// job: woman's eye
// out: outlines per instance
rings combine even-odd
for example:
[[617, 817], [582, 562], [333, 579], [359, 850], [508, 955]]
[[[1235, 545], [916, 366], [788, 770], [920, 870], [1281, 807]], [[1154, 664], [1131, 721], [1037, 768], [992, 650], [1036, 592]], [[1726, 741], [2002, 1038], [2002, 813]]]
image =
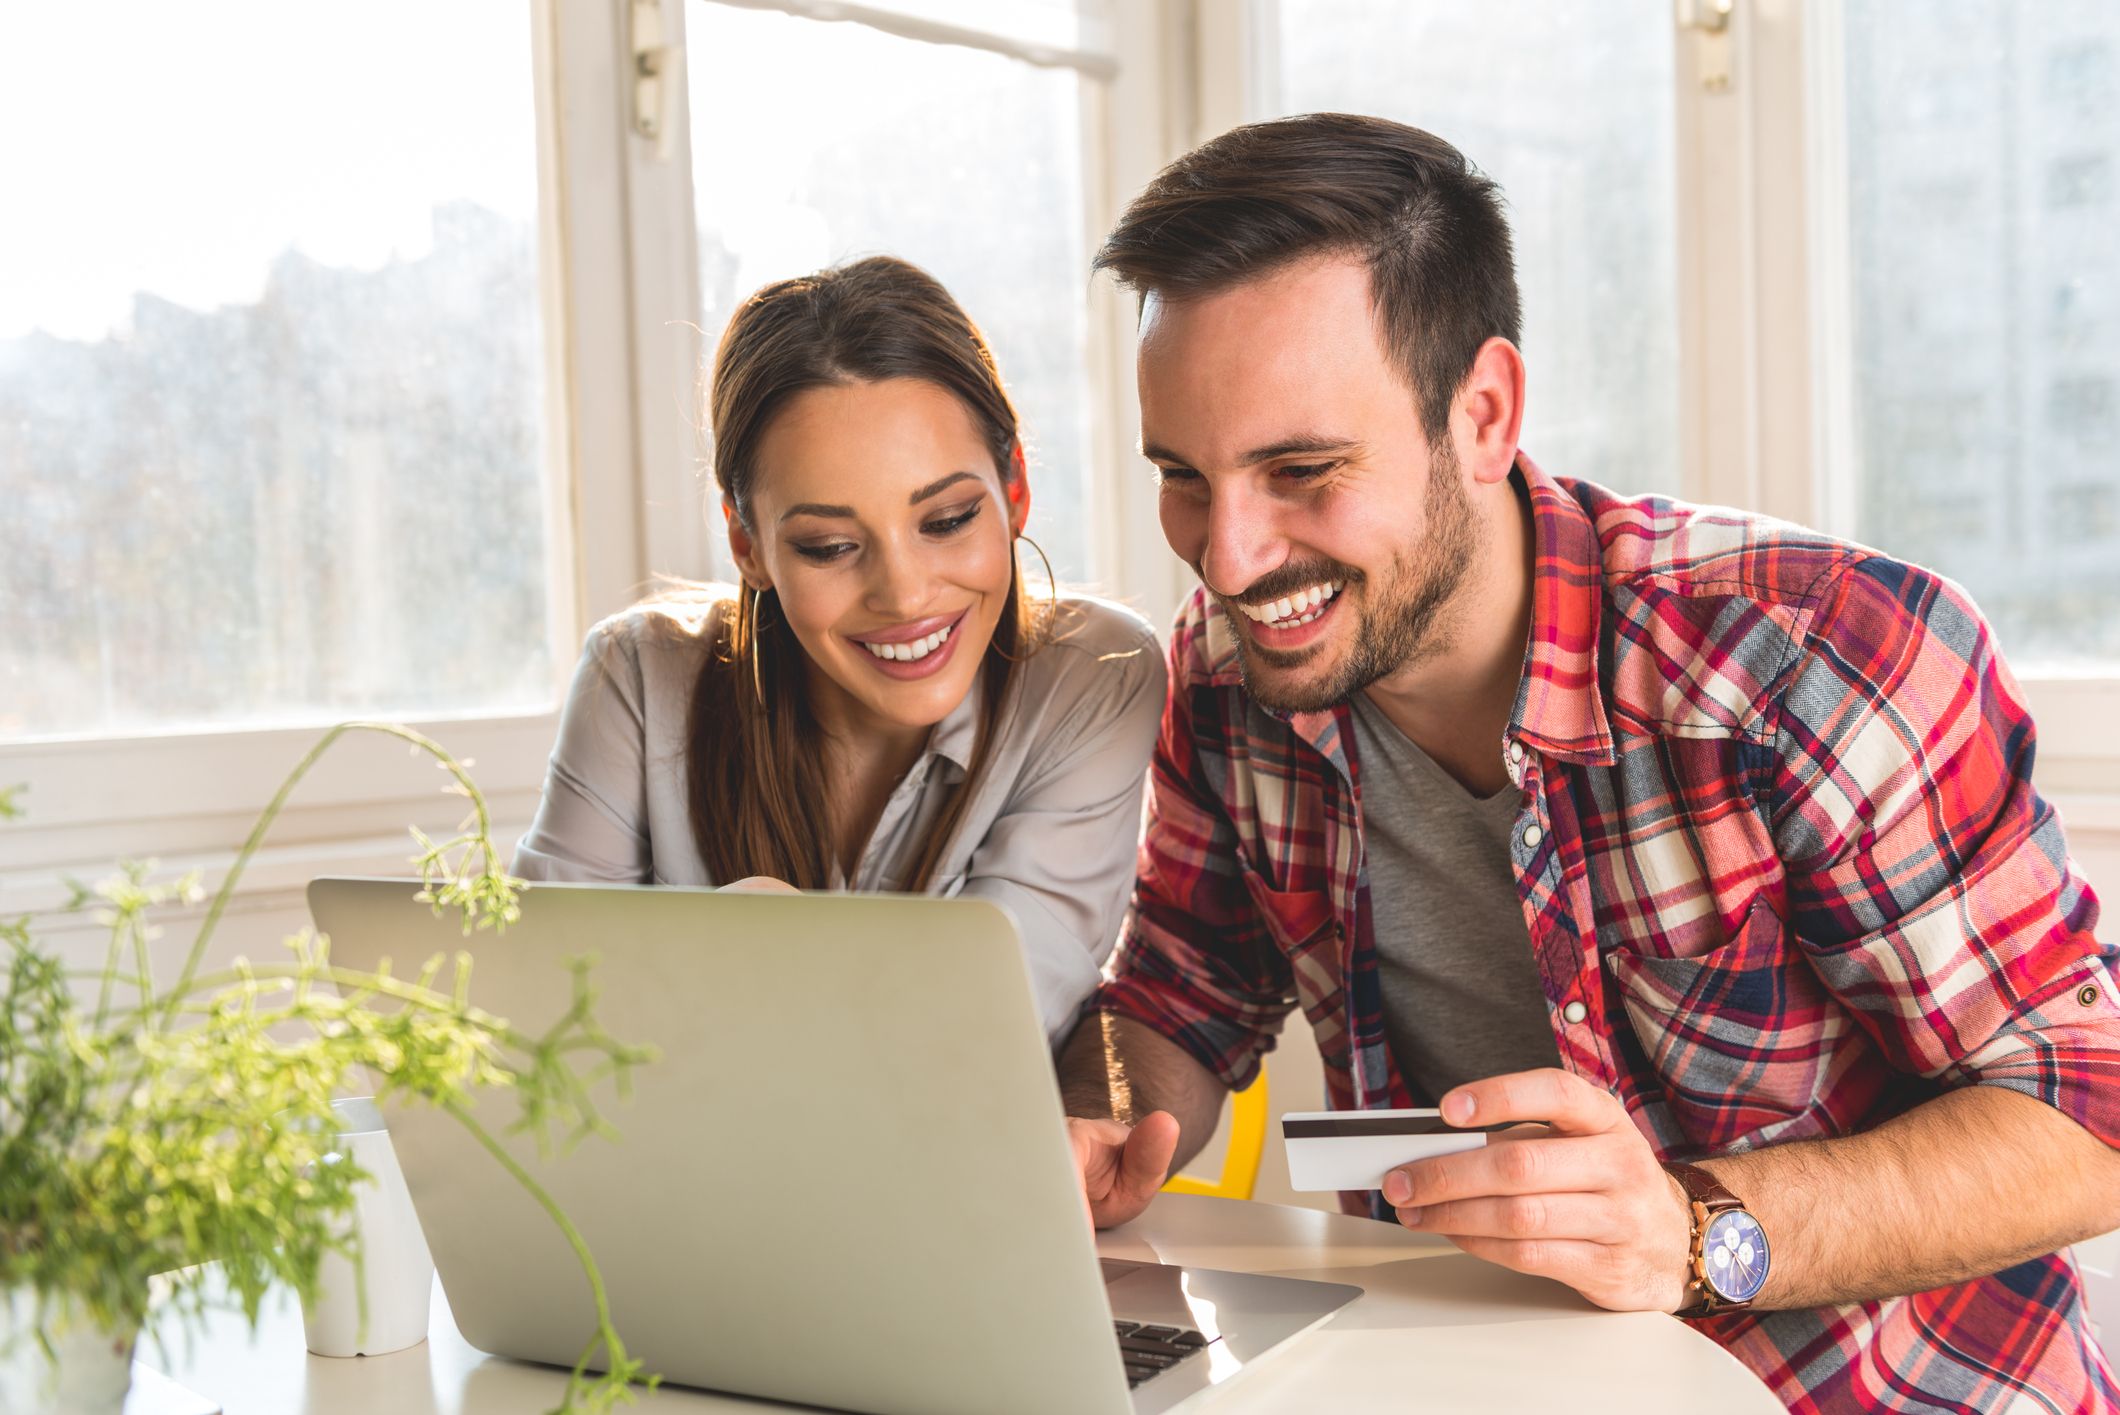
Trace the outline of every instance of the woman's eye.
[[968, 507], [956, 513], [926, 522], [921, 529], [929, 535], [942, 536], [954, 533], [972, 522], [980, 513], [982, 503], [973, 503]]
[[840, 542], [820, 545], [796, 545], [792, 547], [798, 555], [814, 563], [823, 564], [833, 562], [854, 550], [855, 546], [850, 542]]

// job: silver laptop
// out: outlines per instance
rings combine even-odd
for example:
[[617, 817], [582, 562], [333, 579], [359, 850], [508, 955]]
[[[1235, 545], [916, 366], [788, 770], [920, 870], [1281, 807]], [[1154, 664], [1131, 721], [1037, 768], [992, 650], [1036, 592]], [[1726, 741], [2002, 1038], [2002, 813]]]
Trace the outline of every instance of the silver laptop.
[[[1052, 1069], [1012, 919], [987, 902], [869, 895], [776, 896], [685, 889], [535, 885], [507, 934], [470, 937], [414, 900], [410, 881], [320, 879], [310, 887], [311, 911], [339, 961], [366, 969], [389, 957], [403, 975], [436, 952], [471, 951], [474, 1002], [537, 1034], [569, 1006], [571, 957], [595, 955], [596, 1013], [616, 1038], [660, 1048], [627, 1102], [598, 1096], [620, 1133], [540, 1163], [527, 1136], [508, 1141], [579, 1226], [607, 1280], [615, 1324], [632, 1352], [668, 1382], [883, 1415], [1117, 1415], [1174, 1410], [1360, 1295], [1353, 1286], [1099, 1259], [1074, 1170]], [[590, 1297], [570, 1250], [542, 1212], [453, 1121], [426, 1107], [391, 1113], [392, 1138], [457, 1324], [471, 1345], [497, 1355], [571, 1366], [594, 1327]], [[491, 1129], [514, 1117], [506, 1096], [485, 1096], [477, 1114]]]

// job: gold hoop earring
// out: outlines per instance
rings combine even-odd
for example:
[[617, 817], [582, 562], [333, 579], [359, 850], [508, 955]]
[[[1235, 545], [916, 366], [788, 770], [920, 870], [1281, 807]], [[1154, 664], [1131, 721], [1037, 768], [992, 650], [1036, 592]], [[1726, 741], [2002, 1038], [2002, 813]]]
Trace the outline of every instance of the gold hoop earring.
[[770, 589], [760, 591], [745, 585], [744, 592], [748, 602], [747, 627], [747, 645], [756, 704], [763, 712], [766, 702], [762, 681], [762, 640], [765, 628], [764, 615], [766, 596], [772, 593]]
[[[1018, 532], [1015, 540], [1029, 543], [1037, 553], [1045, 569], [1048, 586], [1047, 616], [1048, 624], [1057, 613], [1059, 605], [1058, 582], [1049, 558], [1036, 540], [1024, 533]], [[1020, 560], [1016, 555], [1012, 544], [1012, 571], [1019, 600], [1022, 592], [1023, 575]], [[1010, 663], [1025, 662], [1029, 655], [1015, 656], [1004, 651], [996, 641], [990, 640], [989, 647], [997, 656]]]

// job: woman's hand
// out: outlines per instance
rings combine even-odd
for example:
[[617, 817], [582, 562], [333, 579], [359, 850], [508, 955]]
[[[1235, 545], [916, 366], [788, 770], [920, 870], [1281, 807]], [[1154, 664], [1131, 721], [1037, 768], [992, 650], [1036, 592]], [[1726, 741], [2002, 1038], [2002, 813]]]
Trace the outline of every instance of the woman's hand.
[[795, 887], [779, 879], [767, 876], [749, 876], [720, 887], [717, 892], [772, 892], [792, 894], [801, 893]]

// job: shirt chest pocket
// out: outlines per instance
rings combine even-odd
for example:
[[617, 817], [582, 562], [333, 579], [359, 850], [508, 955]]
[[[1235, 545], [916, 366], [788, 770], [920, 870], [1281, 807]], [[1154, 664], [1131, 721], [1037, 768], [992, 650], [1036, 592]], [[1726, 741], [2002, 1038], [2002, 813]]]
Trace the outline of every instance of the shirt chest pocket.
[[1249, 866], [1240, 866], [1243, 882], [1265, 930], [1286, 960], [1295, 986], [1296, 1000], [1315, 1024], [1335, 1009], [1340, 995], [1342, 931], [1331, 895], [1322, 890], [1285, 890], [1276, 888]]
[[1607, 953], [1605, 964], [1617, 985], [1629, 1024], [1665, 1090], [1673, 1117], [1692, 1142], [1712, 1152], [1817, 1133], [1825, 1128], [1822, 1102], [1853, 1022], [1827, 991], [1767, 900], [1760, 899], [1727, 944], [1691, 959], [1651, 956], [1618, 944]]

